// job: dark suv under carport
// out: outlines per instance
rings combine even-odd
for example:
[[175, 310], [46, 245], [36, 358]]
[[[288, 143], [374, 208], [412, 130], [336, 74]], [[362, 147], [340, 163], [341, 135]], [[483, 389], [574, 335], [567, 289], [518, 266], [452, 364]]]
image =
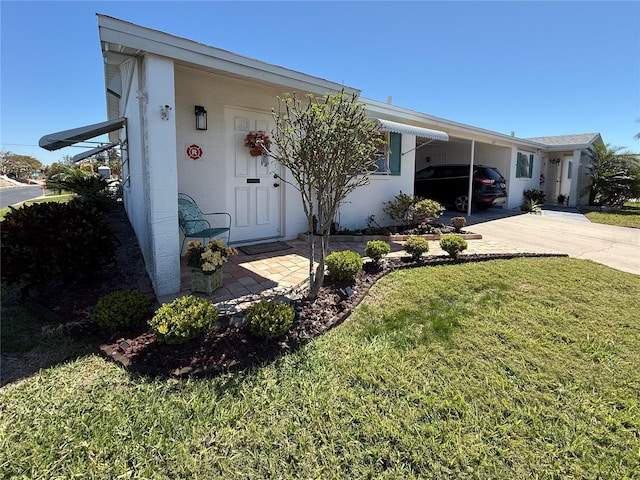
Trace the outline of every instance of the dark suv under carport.
[[[468, 204], [469, 174], [469, 165], [438, 165], [427, 167], [418, 171], [415, 176], [414, 195], [436, 200], [446, 205], [452, 206], [457, 210], [462, 212], [467, 210]], [[506, 181], [496, 168], [484, 166], [478, 166], [474, 168], [473, 185], [473, 204], [478, 208], [486, 208], [497, 205], [505, 205], [507, 198]]]

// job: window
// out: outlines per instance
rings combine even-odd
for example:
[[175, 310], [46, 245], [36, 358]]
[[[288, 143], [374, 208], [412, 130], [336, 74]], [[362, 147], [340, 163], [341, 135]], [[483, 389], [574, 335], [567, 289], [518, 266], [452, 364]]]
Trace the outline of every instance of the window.
[[383, 131], [385, 132], [380, 132], [384, 137], [386, 144], [383, 151], [377, 152], [377, 167], [373, 174], [400, 175], [401, 155], [401, 134], [390, 132]]
[[525, 153], [517, 152], [516, 178], [532, 178], [533, 169], [533, 165], [534, 155], [532, 154], [528, 155]]
[[385, 143], [384, 147], [376, 153], [376, 169], [371, 173], [380, 175], [384, 174], [387, 175], [390, 173], [389, 164], [389, 132], [383, 131], [378, 132]]
[[571, 179], [572, 177], [572, 161], [569, 161], [568, 164], [567, 179]]

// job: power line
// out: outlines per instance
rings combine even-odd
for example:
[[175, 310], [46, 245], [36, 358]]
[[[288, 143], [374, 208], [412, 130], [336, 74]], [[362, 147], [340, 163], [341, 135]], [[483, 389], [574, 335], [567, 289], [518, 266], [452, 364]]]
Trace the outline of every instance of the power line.
[[[5, 143], [1, 143], [0, 145], [5, 146], [14, 146], [33, 147], [41, 147], [38, 145], [18, 144]], [[91, 148], [91, 147], [83, 145], [70, 145], [64, 148], [70, 147], [81, 148]], [[96, 144], [100, 145], [104, 143], [105, 142], [83, 142], [86, 143]]]

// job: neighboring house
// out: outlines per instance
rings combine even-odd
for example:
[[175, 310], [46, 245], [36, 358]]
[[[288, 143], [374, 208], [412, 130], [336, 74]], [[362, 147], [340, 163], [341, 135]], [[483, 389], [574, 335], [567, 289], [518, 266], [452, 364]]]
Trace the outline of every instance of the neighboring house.
[[[231, 244], [260, 242], [269, 239], [291, 239], [308, 229], [298, 191], [274, 177], [291, 178], [270, 159], [251, 156], [243, 141], [250, 131], [271, 131], [274, 124], [270, 109], [277, 108], [279, 96], [286, 92], [323, 95], [330, 92], [360, 93], [356, 89], [106, 16], [98, 15], [99, 34], [105, 65], [105, 82], [109, 121], [43, 137], [40, 146], [53, 150], [109, 132], [111, 143], [121, 145], [123, 164], [122, 173], [124, 205], [135, 231], [157, 294], [164, 295], [180, 291], [180, 235], [177, 212], [177, 194], [182, 191], [194, 197], [204, 211], [226, 211], [232, 214]], [[361, 228], [373, 214], [377, 222], [384, 222], [383, 205], [401, 192], [412, 193], [415, 171], [429, 164], [456, 163], [494, 165], [507, 178], [508, 196], [507, 208], [517, 208], [523, 201], [522, 191], [532, 188], [544, 189], [550, 198], [566, 192], [572, 206], [576, 204], [579, 181], [585, 168], [581, 163], [582, 151], [594, 142], [601, 142], [600, 135], [522, 139], [443, 119], [374, 100], [361, 99], [370, 115], [388, 135], [390, 149], [381, 153], [378, 172], [372, 176], [371, 182], [348, 196], [336, 219], [341, 227]], [[571, 177], [563, 182], [565, 167]]]
[[599, 132], [583, 134], [530, 138], [528, 139], [544, 145], [546, 169], [544, 173], [545, 177], [544, 185], [539, 188], [545, 192], [548, 201], [555, 202], [561, 194], [566, 199], [566, 203], [571, 206], [588, 204], [588, 192], [586, 188], [590, 183], [590, 166], [589, 157], [585, 154], [592, 145], [604, 144]]

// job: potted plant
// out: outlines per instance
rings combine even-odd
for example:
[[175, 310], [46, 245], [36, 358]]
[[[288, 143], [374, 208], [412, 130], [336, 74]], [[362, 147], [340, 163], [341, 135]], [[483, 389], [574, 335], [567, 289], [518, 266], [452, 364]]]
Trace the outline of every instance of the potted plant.
[[226, 262], [230, 255], [238, 254], [236, 250], [230, 247], [224, 247], [221, 240], [211, 239], [205, 247], [202, 242], [196, 241], [189, 242], [187, 252], [187, 265], [192, 268], [191, 277], [191, 282], [192, 290], [199, 292], [210, 294], [216, 289], [222, 286], [222, 264]]

